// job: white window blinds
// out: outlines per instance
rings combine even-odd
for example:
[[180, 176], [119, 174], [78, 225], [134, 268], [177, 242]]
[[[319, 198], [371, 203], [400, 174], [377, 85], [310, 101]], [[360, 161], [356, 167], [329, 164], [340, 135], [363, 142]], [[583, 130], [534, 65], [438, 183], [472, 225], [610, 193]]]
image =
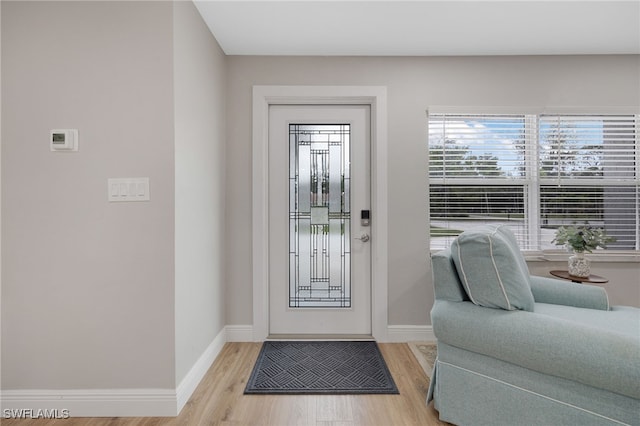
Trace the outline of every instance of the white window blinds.
[[435, 114], [430, 116], [429, 127], [429, 152], [430, 158], [429, 177], [443, 179], [452, 178], [456, 180], [481, 177], [485, 179], [499, 180], [523, 178], [525, 174], [525, 155], [527, 134], [530, 133], [530, 125], [524, 115], [439, 115]]
[[603, 228], [616, 239], [609, 249], [638, 250], [639, 205], [637, 116], [573, 115], [517, 115], [429, 114], [429, 170], [431, 245], [435, 249], [445, 248], [461, 231], [484, 223], [505, 223], [514, 231], [523, 249], [535, 250], [558, 248], [551, 243], [557, 226], [575, 223], [586, 223]]
[[586, 223], [606, 230], [608, 235], [615, 237], [616, 241], [608, 245], [609, 249], [631, 250], [638, 249], [638, 213], [639, 209], [636, 120], [635, 116], [572, 116], [544, 115], [539, 118], [539, 152], [540, 214], [543, 226], [553, 227], [575, 223]]

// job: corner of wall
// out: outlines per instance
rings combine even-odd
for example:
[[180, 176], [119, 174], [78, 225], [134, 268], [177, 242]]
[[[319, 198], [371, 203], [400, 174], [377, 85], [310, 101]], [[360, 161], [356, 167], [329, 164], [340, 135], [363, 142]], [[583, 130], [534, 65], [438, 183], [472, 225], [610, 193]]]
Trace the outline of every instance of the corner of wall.
[[193, 370], [211, 354], [211, 345], [218, 345], [225, 326], [224, 280], [225, 258], [224, 238], [225, 228], [224, 198], [226, 193], [224, 148], [225, 142], [225, 56], [192, 2], [173, 2], [173, 48], [175, 181], [175, 381], [178, 387], [179, 404], [185, 401], [185, 389], [190, 389], [195, 380]]

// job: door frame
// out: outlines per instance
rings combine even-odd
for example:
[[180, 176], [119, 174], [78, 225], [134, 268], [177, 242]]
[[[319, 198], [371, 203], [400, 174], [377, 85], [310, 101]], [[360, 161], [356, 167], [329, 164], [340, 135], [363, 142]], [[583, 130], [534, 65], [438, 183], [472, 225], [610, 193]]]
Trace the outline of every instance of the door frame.
[[264, 341], [269, 333], [269, 278], [268, 167], [268, 143], [269, 105], [370, 105], [371, 145], [371, 226], [371, 322], [372, 338], [382, 342], [387, 341], [388, 326], [388, 239], [387, 184], [388, 180], [387, 151], [387, 91], [385, 86], [269, 86], [255, 85], [253, 89], [252, 158], [252, 243], [253, 305], [253, 341]]

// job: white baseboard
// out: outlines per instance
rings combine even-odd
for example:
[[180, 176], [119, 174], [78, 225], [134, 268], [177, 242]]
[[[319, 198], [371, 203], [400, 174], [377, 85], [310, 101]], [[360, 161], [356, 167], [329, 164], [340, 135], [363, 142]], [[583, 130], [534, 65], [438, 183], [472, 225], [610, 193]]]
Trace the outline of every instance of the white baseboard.
[[419, 341], [436, 342], [437, 340], [433, 332], [433, 329], [431, 325], [420, 326], [414, 325], [389, 325], [388, 327], [387, 336], [388, 342], [400, 342]]
[[[431, 341], [435, 342], [436, 338], [431, 325], [420, 326], [414, 325], [391, 325], [387, 327], [387, 337], [386, 342], [393, 343], [416, 341]], [[226, 342], [250, 342], [254, 341], [253, 330], [253, 325], [226, 325]]]
[[176, 390], [177, 402], [176, 400], [177, 407], [175, 415], [179, 414], [182, 409], [186, 404], [202, 379], [219, 354], [227, 340], [226, 335], [226, 328], [223, 328], [192, 367], [183, 380], [181, 381]]
[[228, 325], [225, 327], [226, 333], [226, 342], [254, 342], [253, 329], [253, 325]]
[[179, 414], [222, 349], [226, 341], [226, 329], [223, 329], [215, 338], [192, 367], [176, 389], [116, 389], [102, 390], [98, 389], [82, 390], [3, 390], [0, 396], [1, 418], [16, 417], [53, 416], [60, 418], [64, 416], [77, 417], [173, 417]]
[[111, 390], [6, 390], [2, 392], [2, 417], [33, 417], [43, 410], [53, 410], [59, 417], [66, 413], [72, 417], [144, 417], [148, 416], [163, 417], [176, 415], [176, 394], [174, 389], [115, 389]]

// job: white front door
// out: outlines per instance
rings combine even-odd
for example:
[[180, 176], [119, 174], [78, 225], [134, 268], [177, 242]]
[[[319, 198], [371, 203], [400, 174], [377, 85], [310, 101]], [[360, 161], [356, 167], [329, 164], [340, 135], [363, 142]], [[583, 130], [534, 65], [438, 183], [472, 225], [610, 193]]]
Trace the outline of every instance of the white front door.
[[371, 335], [371, 238], [375, 238], [363, 217], [369, 217], [370, 205], [370, 107], [366, 105], [270, 105], [269, 110], [268, 187], [269, 243], [269, 335], [327, 334], [336, 335]]

